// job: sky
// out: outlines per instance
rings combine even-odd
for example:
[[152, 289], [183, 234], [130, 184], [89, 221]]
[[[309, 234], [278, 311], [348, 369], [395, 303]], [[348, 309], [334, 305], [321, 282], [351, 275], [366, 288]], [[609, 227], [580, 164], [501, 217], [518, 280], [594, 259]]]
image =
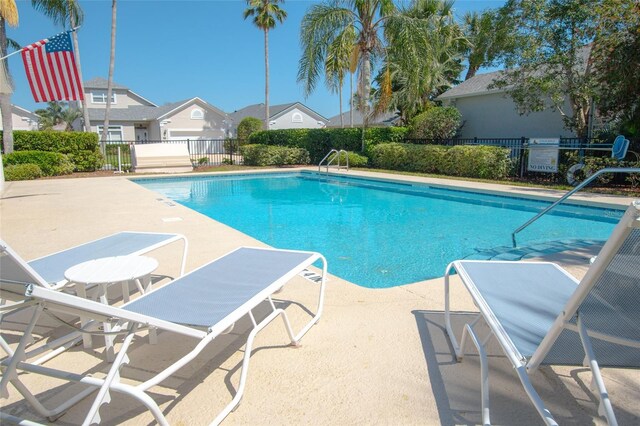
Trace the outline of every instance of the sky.
[[[245, 0], [206, 0], [196, 1], [174, 0], [118, 0], [117, 5], [117, 25], [114, 81], [158, 105], [198, 97], [227, 112], [232, 112], [248, 105], [264, 102], [264, 40], [262, 31], [255, 27], [250, 18], [244, 20], [242, 15], [247, 6]], [[299, 101], [327, 118], [339, 114], [339, 98], [320, 84], [308, 98], [304, 98], [302, 85], [296, 82], [300, 51], [299, 34], [300, 24], [305, 13], [316, 1], [287, 0], [281, 6], [288, 14], [286, 21], [269, 32], [270, 105]], [[83, 81], [99, 77], [107, 78], [109, 66], [111, 19], [111, 0], [79, 0], [84, 13], [84, 22], [78, 33]], [[7, 27], [7, 36], [23, 46], [54, 35], [64, 30], [61, 26], [56, 26], [46, 17], [32, 8], [30, 0], [17, 0], [20, 22], [17, 28]], [[30, 111], [47, 106], [43, 103], [35, 103], [29, 89], [20, 54], [7, 58], [15, 88], [11, 102]], [[505, 1], [457, 0], [454, 5], [456, 16], [461, 17], [466, 11], [500, 7]], [[347, 106], [348, 88], [343, 101]]]

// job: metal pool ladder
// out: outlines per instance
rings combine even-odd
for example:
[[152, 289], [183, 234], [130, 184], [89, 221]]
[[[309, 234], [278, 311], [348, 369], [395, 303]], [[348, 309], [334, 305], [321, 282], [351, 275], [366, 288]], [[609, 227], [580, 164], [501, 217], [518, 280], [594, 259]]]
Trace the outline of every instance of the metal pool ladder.
[[[318, 168], [319, 173], [323, 164], [332, 154], [337, 154], [326, 163], [326, 174], [329, 170], [329, 167], [337, 157], [338, 160], [337, 165], [337, 169], [345, 168], [347, 171], [349, 168], [349, 160], [347, 151], [341, 150], [332, 149], [319, 163]], [[346, 166], [341, 166], [341, 161], [342, 153], [344, 153], [346, 160]]]
[[606, 173], [625, 173], [629, 174], [634, 173], [640, 173], [640, 168], [606, 168], [598, 171], [586, 179], [581, 183], [552, 204], [546, 208], [512, 232], [512, 239], [513, 247], [517, 247], [516, 238], [516, 234], [523, 230], [548, 212], [578, 191], [586, 186], [599, 176]]

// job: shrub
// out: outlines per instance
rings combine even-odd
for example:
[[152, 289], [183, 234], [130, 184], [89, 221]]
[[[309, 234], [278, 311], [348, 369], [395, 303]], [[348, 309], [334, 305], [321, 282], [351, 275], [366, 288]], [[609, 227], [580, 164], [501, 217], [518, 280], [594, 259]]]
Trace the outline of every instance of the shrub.
[[43, 175], [42, 171], [38, 165], [26, 163], [24, 164], [8, 165], [4, 170], [5, 178], [7, 181], [30, 180], [36, 179], [42, 177]]
[[[250, 144], [258, 144], [273, 145], [303, 148], [308, 150], [312, 164], [316, 164], [332, 149], [343, 149], [349, 151], [361, 151], [362, 143], [362, 128], [325, 128], [323, 129], [288, 129], [261, 131], [253, 133], [249, 138]], [[402, 127], [380, 127], [365, 129], [365, 142], [367, 147], [386, 142], [401, 142], [407, 134], [407, 129]]]
[[14, 147], [15, 151], [45, 151], [56, 152], [68, 155], [69, 159], [74, 165], [75, 171], [94, 171], [100, 168], [103, 164], [104, 160], [100, 151], [97, 134], [88, 132], [69, 132], [47, 131], [14, 131]]
[[241, 154], [244, 158], [244, 164], [251, 166], [271, 166], [310, 164], [309, 154], [305, 149], [284, 147], [280, 146], [272, 146], [257, 144], [251, 144], [240, 147]]
[[411, 119], [409, 137], [415, 139], [446, 139], [454, 137], [461, 124], [461, 113], [454, 107], [433, 107]]
[[74, 169], [74, 165], [71, 163], [66, 155], [54, 152], [40, 151], [15, 151], [12, 153], [4, 155], [3, 160], [7, 165], [32, 164], [38, 165], [44, 176], [54, 176], [68, 174], [72, 173]]
[[253, 117], [245, 117], [239, 122], [237, 129], [237, 138], [243, 141], [247, 141], [252, 133], [257, 132], [263, 129], [263, 123], [260, 119]]
[[494, 179], [504, 178], [508, 174], [510, 163], [508, 156], [509, 150], [505, 148], [486, 146], [459, 146], [449, 147], [437, 145], [419, 145], [390, 143], [377, 145], [371, 148], [371, 158], [373, 166], [382, 169], [441, 174], [455, 176]]

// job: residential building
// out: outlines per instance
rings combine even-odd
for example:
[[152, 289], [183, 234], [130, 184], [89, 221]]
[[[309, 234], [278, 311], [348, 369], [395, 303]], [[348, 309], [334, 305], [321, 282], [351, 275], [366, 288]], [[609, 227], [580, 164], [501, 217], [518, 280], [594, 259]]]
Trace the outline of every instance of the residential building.
[[[565, 128], [562, 116], [558, 111], [547, 109], [543, 111], [520, 115], [516, 105], [506, 92], [506, 89], [489, 88], [491, 84], [503, 71], [497, 71], [492, 73], [478, 74], [443, 93], [437, 99], [442, 101], [443, 105], [456, 107], [461, 113], [463, 122], [460, 137], [465, 138], [502, 138], [525, 137], [576, 137], [575, 133]], [[570, 110], [569, 104], [566, 110]]]
[[[393, 126], [397, 124], [400, 118], [395, 112], [393, 113], [388, 112], [375, 117], [367, 124], [371, 127], [378, 127]], [[364, 121], [362, 113], [354, 109], [353, 114], [353, 127], [361, 127]], [[341, 115], [339, 114], [329, 119], [328, 127], [341, 127]], [[342, 113], [342, 120], [345, 128], [351, 127], [351, 115], [350, 110]]]
[[[299, 102], [276, 105], [270, 105], [269, 110], [270, 117], [269, 122], [269, 129], [273, 130], [278, 129], [303, 128], [322, 128], [327, 126], [328, 119]], [[233, 122], [233, 134], [236, 134], [237, 127], [241, 120], [246, 117], [254, 117], [264, 121], [265, 113], [265, 105], [262, 103], [248, 106], [229, 114]]]
[[[39, 116], [34, 113], [16, 105], [12, 105], [12, 124], [13, 130], [37, 130], [38, 126]], [[2, 122], [2, 116], [0, 111], [0, 131], [3, 127]]]
[[[108, 132], [109, 140], [137, 141], [150, 140], [154, 141], [173, 140], [223, 139], [229, 134], [231, 123], [229, 116], [223, 111], [197, 97], [187, 99], [163, 105], [158, 105], [122, 85], [115, 83], [113, 85]], [[88, 107], [91, 131], [101, 134], [104, 122], [107, 96], [107, 80], [103, 78], [96, 78], [84, 83], [85, 94]]]

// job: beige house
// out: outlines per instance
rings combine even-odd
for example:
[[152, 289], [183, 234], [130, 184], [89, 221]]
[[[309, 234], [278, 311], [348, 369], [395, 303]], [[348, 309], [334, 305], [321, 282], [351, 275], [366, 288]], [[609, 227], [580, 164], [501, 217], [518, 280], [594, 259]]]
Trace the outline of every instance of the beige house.
[[[37, 130], [38, 126], [39, 116], [34, 113], [27, 110], [16, 105], [12, 105], [12, 126], [13, 130]], [[0, 111], [0, 130], [4, 129], [3, 128], [2, 121], [2, 115]]]
[[[270, 105], [269, 112], [270, 117], [269, 126], [269, 130], [297, 128], [325, 128], [328, 122], [328, 119], [299, 102], [275, 105]], [[265, 111], [265, 105], [262, 103], [248, 106], [229, 114], [233, 122], [233, 131], [235, 135], [237, 127], [241, 120], [246, 117], [254, 117], [264, 121]]]
[[[222, 139], [229, 134], [231, 121], [226, 113], [203, 100], [197, 97], [159, 106], [124, 86], [114, 83], [112, 93], [108, 135], [110, 141], [154, 141], [177, 140]], [[85, 95], [87, 100], [91, 131], [102, 134], [105, 113], [107, 93], [107, 80], [102, 78], [96, 78], [84, 83]]]
[[561, 114], [554, 110], [549, 109], [520, 116], [516, 105], [504, 89], [489, 89], [490, 85], [502, 71], [495, 72], [476, 75], [442, 94], [437, 99], [442, 101], [444, 106], [454, 106], [461, 112], [463, 123], [460, 138], [488, 138], [547, 137], [551, 138], [560, 137], [576, 137], [575, 133], [565, 128]]

